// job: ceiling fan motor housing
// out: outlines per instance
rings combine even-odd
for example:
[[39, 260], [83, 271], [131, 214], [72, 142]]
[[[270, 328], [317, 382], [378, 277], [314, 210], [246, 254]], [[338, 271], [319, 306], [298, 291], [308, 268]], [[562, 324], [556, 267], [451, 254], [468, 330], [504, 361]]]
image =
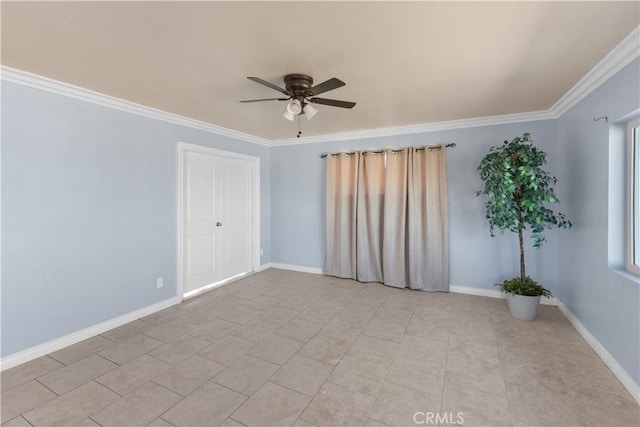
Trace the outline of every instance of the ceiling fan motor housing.
[[292, 93], [292, 97], [299, 100], [303, 102], [304, 98], [311, 95], [310, 90], [313, 85], [313, 79], [309, 76], [302, 74], [289, 74], [284, 77], [285, 86], [288, 91]]

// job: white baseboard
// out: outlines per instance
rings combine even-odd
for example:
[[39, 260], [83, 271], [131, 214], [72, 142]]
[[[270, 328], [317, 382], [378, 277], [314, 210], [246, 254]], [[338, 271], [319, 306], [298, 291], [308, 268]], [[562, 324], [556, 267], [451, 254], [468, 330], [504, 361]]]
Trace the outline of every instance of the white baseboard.
[[271, 263], [272, 268], [288, 270], [308, 273], [317, 274], [323, 274], [322, 268], [317, 268], [295, 265], [289, 264], [275, 263]]
[[[506, 299], [505, 294], [498, 290], [455, 285], [450, 285], [449, 290], [450, 292], [502, 299]], [[296, 265], [279, 263], [270, 263], [265, 265], [260, 271], [269, 268], [273, 268], [317, 274], [323, 274], [322, 268], [316, 268]], [[556, 306], [557, 302], [556, 297], [550, 298], [541, 298], [541, 304]]]
[[171, 298], [103, 322], [44, 343], [5, 357], [0, 360], [0, 372], [35, 359], [68, 346], [72, 345], [105, 332], [174, 305], [180, 303], [180, 298], [177, 296]]
[[640, 385], [637, 384], [626, 371], [605, 348], [588, 330], [574, 314], [569, 309], [562, 301], [558, 301], [558, 308], [590, 346], [609, 368], [635, 400], [640, 405]]
[[273, 263], [266, 263], [261, 265], [260, 265], [256, 271], [259, 272], [260, 272], [273, 267]]
[[[505, 299], [506, 297], [504, 293], [496, 289], [491, 289], [470, 287], [464, 286], [454, 285], [450, 285], [449, 291], [453, 293], [467, 294], [472, 295], [485, 297], [501, 299]], [[540, 304], [547, 305], [556, 306], [558, 303], [555, 297], [548, 298], [542, 297], [540, 300]]]

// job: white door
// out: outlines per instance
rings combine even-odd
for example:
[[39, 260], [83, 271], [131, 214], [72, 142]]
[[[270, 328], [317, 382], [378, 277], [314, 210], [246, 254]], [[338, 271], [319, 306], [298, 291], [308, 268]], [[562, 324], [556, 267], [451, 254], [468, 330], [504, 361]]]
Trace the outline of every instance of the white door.
[[183, 249], [184, 293], [196, 290], [252, 269], [252, 255], [253, 175], [251, 162], [185, 150], [183, 170], [183, 208], [184, 218]]
[[221, 238], [222, 248], [221, 253], [222, 257], [221, 261], [223, 278], [228, 278], [251, 270], [252, 262], [252, 190], [253, 186], [252, 177], [252, 165], [249, 161], [220, 157], [221, 165], [220, 169], [221, 197]]

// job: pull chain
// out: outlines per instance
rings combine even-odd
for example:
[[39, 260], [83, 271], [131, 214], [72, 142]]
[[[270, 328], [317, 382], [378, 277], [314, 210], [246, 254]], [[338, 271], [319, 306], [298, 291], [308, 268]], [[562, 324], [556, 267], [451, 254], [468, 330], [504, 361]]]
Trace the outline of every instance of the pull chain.
[[297, 116], [298, 120], [298, 131], [297, 138], [300, 138], [302, 133], [301, 130], [301, 115], [299, 115]]

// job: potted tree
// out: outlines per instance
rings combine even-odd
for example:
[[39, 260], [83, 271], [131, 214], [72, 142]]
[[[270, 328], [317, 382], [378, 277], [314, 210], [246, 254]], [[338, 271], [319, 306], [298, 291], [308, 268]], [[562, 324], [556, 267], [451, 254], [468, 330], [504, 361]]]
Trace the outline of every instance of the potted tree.
[[476, 193], [476, 196], [484, 195], [489, 196], [485, 204], [486, 216], [489, 222], [491, 235], [495, 237], [496, 229], [502, 234], [507, 230], [518, 234], [520, 255], [520, 276], [497, 284], [506, 295], [508, 307], [512, 316], [525, 320], [534, 320], [537, 315], [540, 296], [551, 297], [551, 292], [526, 275], [523, 231], [530, 228], [534, 247], [539, 248], [546, 242], [543, 230], [554, 228], [570, 228], [572, 224], [563, 213], [555, 213], [546, 205], [559, 202], [552, 187], [558, 180], [542, 169], [546, 162], [547, 154], [534, 146], [529, 132], [514, 138], [511, 142], [505, 141], [501, 147], [491, 147], [490, 151], [482, 160], [478, 168], [480, 177], [484, 183], [484, 188]]

